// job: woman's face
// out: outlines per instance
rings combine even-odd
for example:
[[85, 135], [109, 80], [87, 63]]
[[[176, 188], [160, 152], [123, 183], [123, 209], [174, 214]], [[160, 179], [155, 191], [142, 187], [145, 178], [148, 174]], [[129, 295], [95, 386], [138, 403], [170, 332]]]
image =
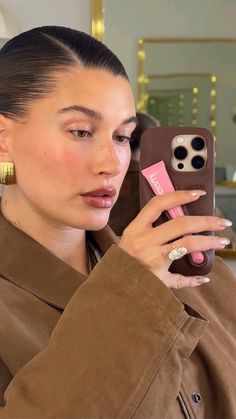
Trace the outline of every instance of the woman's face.
[[83, 69], [74, 67], [66, 72], [61, 72], [56, 74], [57, 86], [53, 93], [32, 103], [28, 114], [24, 121], [13, 123], [11, 154], [16, 167], [17, 185], [16, 194], [27, 207], [58, 227], [73, 227], [94, 230], [102, 228], [108, 221], [110, 211], [118, 197], [119, 191], [130, 161], [130, 153], [129, 138], [135, 126], [135, 108], [132, 93], [128, 81], [120, 76], [115, 76], [105, 70], [91, 69]]

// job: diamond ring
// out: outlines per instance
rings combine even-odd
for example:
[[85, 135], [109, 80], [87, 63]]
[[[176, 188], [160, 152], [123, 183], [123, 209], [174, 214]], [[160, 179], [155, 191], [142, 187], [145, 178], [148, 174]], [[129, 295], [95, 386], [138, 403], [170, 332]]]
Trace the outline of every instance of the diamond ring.
[[187, 254], [187, 249], [184, 247], [180, 247], [176, 248], [174, 244], [175, 243], [170, 243], [172, 247], [172, 249], [169, 253], [168, 256], [171, 261], [176, 260], [181, 258]]

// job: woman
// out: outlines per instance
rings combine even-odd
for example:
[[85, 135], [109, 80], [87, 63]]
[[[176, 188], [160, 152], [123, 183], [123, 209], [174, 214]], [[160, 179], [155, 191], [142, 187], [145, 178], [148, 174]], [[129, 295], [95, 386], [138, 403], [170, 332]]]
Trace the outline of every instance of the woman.
[[[41, 27], [22, 34], [7, 43], [0, 53], [0, 133], [1, 182], [5, 184], [1, 203], [0, 240], [1, 297], [0, 356], [2, 407], [0, 418], [133, 418], [235, 417], [235, 312], [234, 307], [235, 279], [221, 260], [216, 261], [211, 283], [204, 285], [210, 279], [170, 274], [168, 270], [171, 262], [168, 255], [172, 248], [168, 242], [173, 241], [176, 247], [185, 247], [188, 252], [225, 247], [227, 240], [216, 237], [198, 236], [201, 230], [222, 231], [229, 222], [216, 217], [182, 217], [168, 222], [165, 227], [152, 228], [152, 223], [163, 210], [200, 199], [203, 191], [179, 191], [150, 201], [125, 231], [119, 242], [106, 226], [111, 208], [116, 200], [130, 160], [129, 140], [136, 121], [134, 103], [126, 73], [118, 59], [104, 46], [86, 34], [60, 27]], [[183, 239], [178, 237], [187, 233], [196, 233]]]

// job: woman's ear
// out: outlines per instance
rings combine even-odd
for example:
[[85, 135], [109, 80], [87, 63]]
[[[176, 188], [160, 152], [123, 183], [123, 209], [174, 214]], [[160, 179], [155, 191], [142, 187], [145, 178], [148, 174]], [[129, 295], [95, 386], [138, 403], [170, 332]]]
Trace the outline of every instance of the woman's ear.
[[11, 162], [13, 161], [11, 155], [11, 143], [12, 123], [11, 119], [1, 114], [0, 115], [0, 161], [3, 162]]

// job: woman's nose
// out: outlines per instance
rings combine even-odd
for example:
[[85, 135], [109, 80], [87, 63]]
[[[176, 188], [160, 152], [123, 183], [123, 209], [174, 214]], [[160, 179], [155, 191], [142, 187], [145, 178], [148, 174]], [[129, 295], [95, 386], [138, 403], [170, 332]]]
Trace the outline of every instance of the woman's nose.
[[93, 160], [94, 167], [94, 171], [97, 173], [102, 174], [106, 174], [111, 176], [115, 176], [119, 174], [121, 172], [122, 168], [121, 157], [113, 140], [111, 141], [107, 141], [103, 143], [100, 147], [97, 147], [94, 153], [94, 162]]

